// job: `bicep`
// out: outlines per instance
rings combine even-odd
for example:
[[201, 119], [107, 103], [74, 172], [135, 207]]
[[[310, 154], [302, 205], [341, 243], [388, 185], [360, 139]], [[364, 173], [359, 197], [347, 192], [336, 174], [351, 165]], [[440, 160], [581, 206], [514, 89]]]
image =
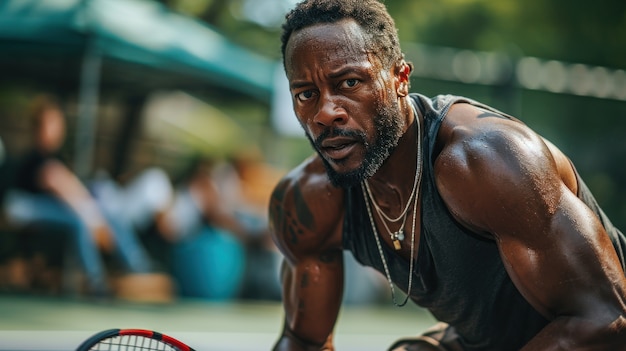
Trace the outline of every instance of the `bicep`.
[[530, 225], [524, 228], [529, 233], [524, 236], [511, 235], [503, 233], [497, 235], [499, 248], [508, 272], [520, 291], [535, 308], [548, 318], [552, 319], [561, 316], [575, 316], [587, 318], [612, 318], [621, 311], [625, 295], [624, 275], [618, 258], [606, 232], [593, 212], [570, 192], [564, 191], [556, 211], [547, 225], [542, 227]]
[[608, 310], [614, 312], [621, 309], [625, 290], [624, 275], [612, 245], [598, 218], [565, 184], [546, 144], [536, 135], [522, 128], [513, 128], [486, 134], [463, 143], [457, 143], [440, 156], [438, 185], [444, 199], [454, 216], [474, 230], [489, 234], [496, 240], [506, 269], [522, 295], [540, 312], [549, 319], [559, 316], [595, 316]]

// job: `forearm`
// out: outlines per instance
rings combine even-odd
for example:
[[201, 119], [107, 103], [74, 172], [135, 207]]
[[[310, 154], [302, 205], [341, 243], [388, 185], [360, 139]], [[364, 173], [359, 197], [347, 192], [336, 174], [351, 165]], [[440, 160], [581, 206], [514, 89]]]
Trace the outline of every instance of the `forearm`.
[[106, 252], [112, 252], [115, 247], [114, 239], [108, 223], [95, 199], [88, 197], [81, 198], [63, 199], [74, 211], [91, 232], [92, 238], [96, 245], [102, 250]]
[[90, 198], [85, 198], [81, 199], [63, 199], [74, 211], [81, 219], [85, 223], [91, 228], [94, 228], [99, 226], [106, 225], [106, 221], [103, 215], [99, 206], [96, 201]]
[[115, 244], [107, 222], [97, 202], [91, 195], [88, 190], [73, 173], [58, 161], [49, 161], [43, 168], [39, 176], [40, 186], [67, 204], [90, 230], [94, 241], [99, 248], [110, 253], [114, 248]]
[[41, 169], [40, 178], [41, 186], [55, 196], [68, 205], [78, 216], [87, 225], [91, 228], [97, 228], [102, 226], [106, 223], [98, 205], [87, 189], [73, 173], [58, 161], [50, 161]]
[[[313, 261], [303, 260], [301, 265], [294, 269], [285, 261], [282, 267], [281, 275], [283, 288], [283, 303], [285, 307], [285, 320], [282, 332], [274, 350], [318, 350], [330, 351], [334, 350], [332, 334], [341, 303], [343, 275], [342, 265], [318, 275], [321, 271], [314, 269], [311, 273], [311, 267], [322, 268]], [[341, 262], [340, 258], [336, 263]]]
[[606, 351], [621, 350], [626, 344], [626, 321], [623, 316], [619, 316], [614, 322], [601, 324], [575, 317], [563, 317], [555, 319], [549, 324], [526, 345], [519, 351], [574, 351], [578, 350], [593, 351]]

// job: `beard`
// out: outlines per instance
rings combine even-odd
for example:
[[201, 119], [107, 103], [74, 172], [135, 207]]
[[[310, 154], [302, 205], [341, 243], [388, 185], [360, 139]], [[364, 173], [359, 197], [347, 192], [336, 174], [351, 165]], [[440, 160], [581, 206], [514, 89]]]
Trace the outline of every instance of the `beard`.
[[[364, 180], [374, 175], [383, 164], [398, 144], [398, 142], [403, 133], [404, 122], [400, 117], [400, 110], [396, 100], [391, 100], [386, 104], [378, 103], [376, 110], [377, 114], [374, 119], [375, 134], [372, 143], [368, 142], [367, 135], [363, 132], [359, 132], [352, 130], [329, 128], [322, 133], [317, 139], [313, 140], [310, 135], [306, 132], [307, 137], [320, 156], [326, 169], [330, 182], [336, 187], [348, 188], [359, 184]], [[347, 172], [339, 172], [333, 168], [329, 161], [324, 158], [321, 152], [321, 144], [324, 139], [335, 136], [348, 136], [354, 138], [363, 144], [365, 149], [363, 160], [358, 168]]]

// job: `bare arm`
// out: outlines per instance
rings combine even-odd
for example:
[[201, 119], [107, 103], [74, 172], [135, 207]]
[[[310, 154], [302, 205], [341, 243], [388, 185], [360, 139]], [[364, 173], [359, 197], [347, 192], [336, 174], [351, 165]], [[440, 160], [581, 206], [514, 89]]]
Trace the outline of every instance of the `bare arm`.
[[[572, 184], [573, 172], [560, 153], [556, 154], [554, 148], [521, 124], [501, 119], [493, 119], [488, 123], [477, 121], [478, 128], [448, 128], [447, 143], [437, 161], [438, 186], [450, 210], [461, 223], [495, 238], [507, 271], [521, 293], [550, 323], [524, 347], [523, 351], [542, 350], [622, 350], [626, 342], [626, 280], [619, 261], [607, 234], [595, 214], [575, 195]], [[465, 124], [459, 113], [476, 117], [480, 110], [467, 112], [468, 107], [462, 107], [452, 115], [452, 123]]]
[[323, 172], [320, 168], [310, 166], [295, 171], [302, 173], [288, 175], [274, 190], [270, 205], [270, 225], [274, 241], [285, 257], [282, 268], [283, 303], [285, 312], [285, 319], [282, 333], [273, 350], [333, 350], [331, 335], [339, 312], [343, 291], [343, 259], [341, 247], [341, 203], [337, 203], [338, 190], [330, 187], [319, 172], [309, 175], [310, 167]]
[[92, 231], [94, 239], [100, 248], [106, 251], [112, 251], [114, 244], [108, 226], [96, 202], [89, 192], [75, 174], [62, 163], [55, 160], [48, 160], [40, 170], [38, 176], [38, 180], [43, 188], [67, 204], [81, 219]]

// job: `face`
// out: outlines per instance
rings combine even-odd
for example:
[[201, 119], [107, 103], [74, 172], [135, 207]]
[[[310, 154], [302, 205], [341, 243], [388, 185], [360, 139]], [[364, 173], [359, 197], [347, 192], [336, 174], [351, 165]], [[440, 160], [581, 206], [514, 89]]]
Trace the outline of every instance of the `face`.
[[331, 182], [336, 186], [353, 186], [376, 173], [396, 145], [405, 128], [405, 122], [400, 116], [397, 91], [400, 83], [394, 72], [394, 67], [385, 68], [377, 57], [367, 49], [365, 34], [359, 25], [351, 19], [331, 24], [319, 24], [294, 32], [287, 43], [285, 54], [285, 65], [296, 115], [312, 145], [324, 162]]
[[65, 138], [65, 123], [64, 118], [60, 110], [52, 108], [42, 112], [38, 134], [38, 145], [42, 152], [56, 152], [62, 145]]

